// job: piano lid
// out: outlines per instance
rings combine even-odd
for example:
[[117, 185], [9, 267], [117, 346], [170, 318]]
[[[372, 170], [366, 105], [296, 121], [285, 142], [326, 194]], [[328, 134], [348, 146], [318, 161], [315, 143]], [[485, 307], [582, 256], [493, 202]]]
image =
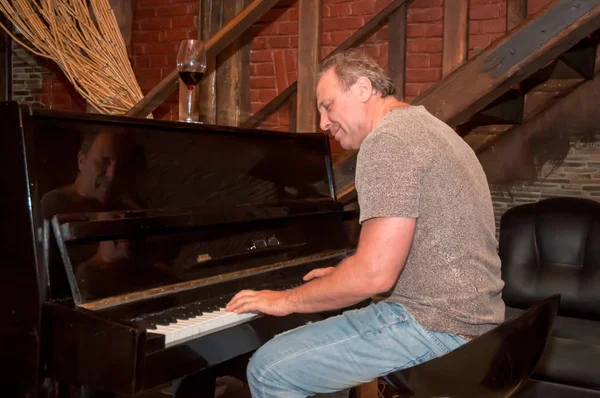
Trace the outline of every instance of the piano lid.
[[[38, 235], [43, 237], [43, 220], [50, 220], [60, 251], [48, 256], [50, 278], [58, 264], [65, 269], [73, 299], [79, 304], [201, 277], [212, 276], [262, 264], [264, 260], [279, 261], [328, 249], [341, 249], [345, 244], [335, 231], [320, 226], [332, 214], [340, 213], [340, 205], [335, 201], [327, 136], [320, 134], [297, 134], [90, 114], [82, 114], [23, 108], [21, 117], [31, 188], [31, 206]], [[324, 247], [315, 247], [308, 237], [315, 231], [331, 234]]]

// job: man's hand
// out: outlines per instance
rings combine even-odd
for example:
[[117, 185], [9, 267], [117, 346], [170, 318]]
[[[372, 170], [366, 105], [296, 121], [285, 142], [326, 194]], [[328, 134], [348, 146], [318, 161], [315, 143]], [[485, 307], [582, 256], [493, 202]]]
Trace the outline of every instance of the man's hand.
[[335, 268], [336, 267], [329, 267], [325, 268], [320, 268], [314, 269], [305, 275], [303, 278], [304, 281], [308, 281], [314, 279], [323, 277], [331, 273]]
[[270, 315], [279, 316], [284, 316], [290, 314], [289, 305], [287, 298], [287, 293], [284, 291], [277, 291], [265, 290], [261, 291], [243, 290], [235, 295], [226, 306], [227, 311], [236, 313], [259, 312]]

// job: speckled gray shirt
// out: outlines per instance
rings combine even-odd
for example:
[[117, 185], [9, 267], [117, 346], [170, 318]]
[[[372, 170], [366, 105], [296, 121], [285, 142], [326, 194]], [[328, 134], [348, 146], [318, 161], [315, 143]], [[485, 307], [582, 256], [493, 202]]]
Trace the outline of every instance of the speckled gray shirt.
[[432, 115], [422, 105], [391, 110], [362, 143], [358, 155], [355, 181], [360, 208], [360, 222], [377, 217], [406, 217], [417, 218], [414, 240], [406, 263], [388, 301], [402, 303], [426, 329], [466, 335], [480, 335], [503, 321], [505, 308], [501, 296], [502, 284], [491, 196], [485, 174], [472, 149], [447, 125]]

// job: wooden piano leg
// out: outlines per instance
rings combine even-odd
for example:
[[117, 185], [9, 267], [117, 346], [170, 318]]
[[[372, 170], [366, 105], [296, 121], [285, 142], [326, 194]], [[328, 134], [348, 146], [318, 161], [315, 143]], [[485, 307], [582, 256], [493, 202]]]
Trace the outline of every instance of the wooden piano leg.
[[378, 398], [378, 378], [372, 381], [355, 387], [356, 398]]

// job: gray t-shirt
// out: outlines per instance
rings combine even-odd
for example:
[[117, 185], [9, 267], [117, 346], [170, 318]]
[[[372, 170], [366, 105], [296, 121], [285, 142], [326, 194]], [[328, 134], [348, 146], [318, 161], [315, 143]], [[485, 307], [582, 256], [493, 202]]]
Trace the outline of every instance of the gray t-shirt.
[[490, 192], [484, 172], [472, 149], [447, 125], [432, 115], [423, 106], [410, 106], [390, 111], [362, 143], [358, 154], [355, 180], [360, 209], [360, 222], [377, 217], [403, 217], [418, 218], [412, 247], [403, 270], [388, 300], [403, 304], [424, 327], [431, 330], [467, 335], [480, 335], [504, 321], [505, 306], [500, 294], [504, 284], [501, 278], [500, 265], [495, 234], [495, 223]]

